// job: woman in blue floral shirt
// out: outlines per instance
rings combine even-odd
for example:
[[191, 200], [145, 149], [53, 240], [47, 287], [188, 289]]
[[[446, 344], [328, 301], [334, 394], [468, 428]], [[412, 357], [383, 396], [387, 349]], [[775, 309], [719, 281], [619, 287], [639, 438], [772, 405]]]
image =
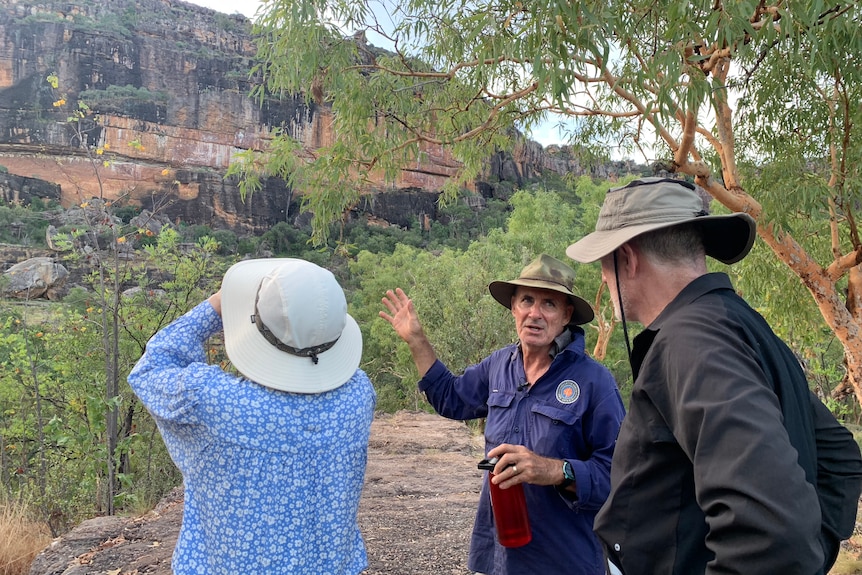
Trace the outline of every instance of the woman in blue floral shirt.
[[[299, 259], [262, 259], [239, 262], [226, 272], [221, 290], [155, 335], [129, 377], [130, 385], [155, 418], [169, 452], [184, 477], [185, 494], [183, 523], [173, 557], [172, 567], [175, 574], [307, 574], [358, 575], [368, 564], [356, 517], [365, 471], [369, 433], [375, 404], [375, 392], [366, 374], [358, 368], [362, 347], [361, 334], [353, 318], [348, 315], [344, 294], [331, 272]], [[205, 340], [224, 329], [226, 352], [239, 376], [206, 363]]]

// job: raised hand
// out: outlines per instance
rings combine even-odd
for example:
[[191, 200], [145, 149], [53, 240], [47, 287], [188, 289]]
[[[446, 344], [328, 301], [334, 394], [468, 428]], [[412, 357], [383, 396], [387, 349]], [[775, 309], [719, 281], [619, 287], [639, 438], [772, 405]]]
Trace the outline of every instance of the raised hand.
[[424, 337], [424, 332], [415, 309], [412, 301], [400, 287], [395, 290], [388, 290], [382, 301], [389, 311], [389, 314], [383, 311], [379, 311], [379, 316], [387, 320], [399, 336], [409, 344], [415, 337]]
[[389, 322], [397, 334], [408, 344], [419, 374], [424, 375], [436, 361], [436, 354], [425, 334], [412, 301], [400, 287], [393, 290], [388, 290], [381, 301], [390, 312], [380, 311], [379, 316]]

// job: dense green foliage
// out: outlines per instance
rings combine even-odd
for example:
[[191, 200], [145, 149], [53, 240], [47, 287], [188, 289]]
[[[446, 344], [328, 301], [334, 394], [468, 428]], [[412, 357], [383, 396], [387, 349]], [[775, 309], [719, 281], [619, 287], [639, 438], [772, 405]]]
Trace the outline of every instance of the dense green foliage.
[[[96, 270], [85, 280], [91, 289], [73, 288], [62, 304], [10, 303], [0, 313], [0, 474], [3, 498], [16, 498], [36, 503], [55, 533], [89, 515], [105, 512], [108, 475], [106, 471], [108, 415], [115, 409], [122, 413], [116, 435], [115, 470], [119, 488], [111, 503], [120, 509], [148, 508], [180, 481], [151, 420], [125, 384], [125, 376], [140, 356], [150, 336], [212, 291], [224, 268], [211, 257], [214, 245], [203, 241], [193, 253], [179, 253], [179, 235], [166, 229], [141, 263], [119, 268], [124, 293], [116, 300], [121, 335], [115, 360], [123, 382], [116, 396], [105, 396], [106, 361], [104, 341], [107, 330], [105, 307], [115, 301], [108, 295], [112, 290]], [[153, 271], [169, 275], [155, 286], [150, 278]]]

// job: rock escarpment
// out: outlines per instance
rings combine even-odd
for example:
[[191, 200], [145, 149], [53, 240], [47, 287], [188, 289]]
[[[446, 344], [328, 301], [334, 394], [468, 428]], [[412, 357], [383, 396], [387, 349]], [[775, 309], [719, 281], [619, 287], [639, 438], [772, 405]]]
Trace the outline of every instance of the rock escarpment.
[[[242, 202], [237, 183], [223, 178], [233, 154], [240, 150], [265, 148], [271, 128], [280, 127], [311, 151], [331, 142], [330, 109], [296, 96], [266, 97], [259, 103], [248, 95], [261, 81], [252, 74], [256, 54], [250, 21], [239, 14], [227, 15], [176, 0], [70, 0], [0, 0], [0, 163], [10, 174], [44, 180], [59, 185], [61, 202], [67, 206], [101, 195], [108, 199], [120, 198], [179, 220], [248, 232], [261, 231], [280, 221], [288, 221], [297, 204], [291, 190], [281, 181], [268, 180], [261, 192]], [[489, 158], [488, 178], [519, 182], [543, 170], [580, 173], [584, 171], [575, 157], [545, 153], [539, 144], [526, 143], [514, 154]], [[445, 150], [429, 148], [421, 164], [405, 167], [395, 182], [381, 183], [370, 192], [421, 191], [434, 197], [459, 166]], [[400, 212], [393, 220], [412, 220], [428, 211], [423, 202], [408, 213]], [[90, 107], [81, 122], [70, 122], [82, 100]], [[399, 202], [366, 202], [366, 210]], [[373, 214], [387, 220], [390, 214]], [[493, 192], [493, 185], [481, 189]]]

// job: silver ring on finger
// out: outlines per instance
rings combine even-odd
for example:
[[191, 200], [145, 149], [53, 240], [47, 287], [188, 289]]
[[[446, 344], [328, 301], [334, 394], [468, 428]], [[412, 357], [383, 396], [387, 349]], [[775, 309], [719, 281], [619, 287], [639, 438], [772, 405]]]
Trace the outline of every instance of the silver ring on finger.
[[512, 466], [513, 472], [513, 474], [516, 475], [518, 474], [517, 466], [515, 465]]

